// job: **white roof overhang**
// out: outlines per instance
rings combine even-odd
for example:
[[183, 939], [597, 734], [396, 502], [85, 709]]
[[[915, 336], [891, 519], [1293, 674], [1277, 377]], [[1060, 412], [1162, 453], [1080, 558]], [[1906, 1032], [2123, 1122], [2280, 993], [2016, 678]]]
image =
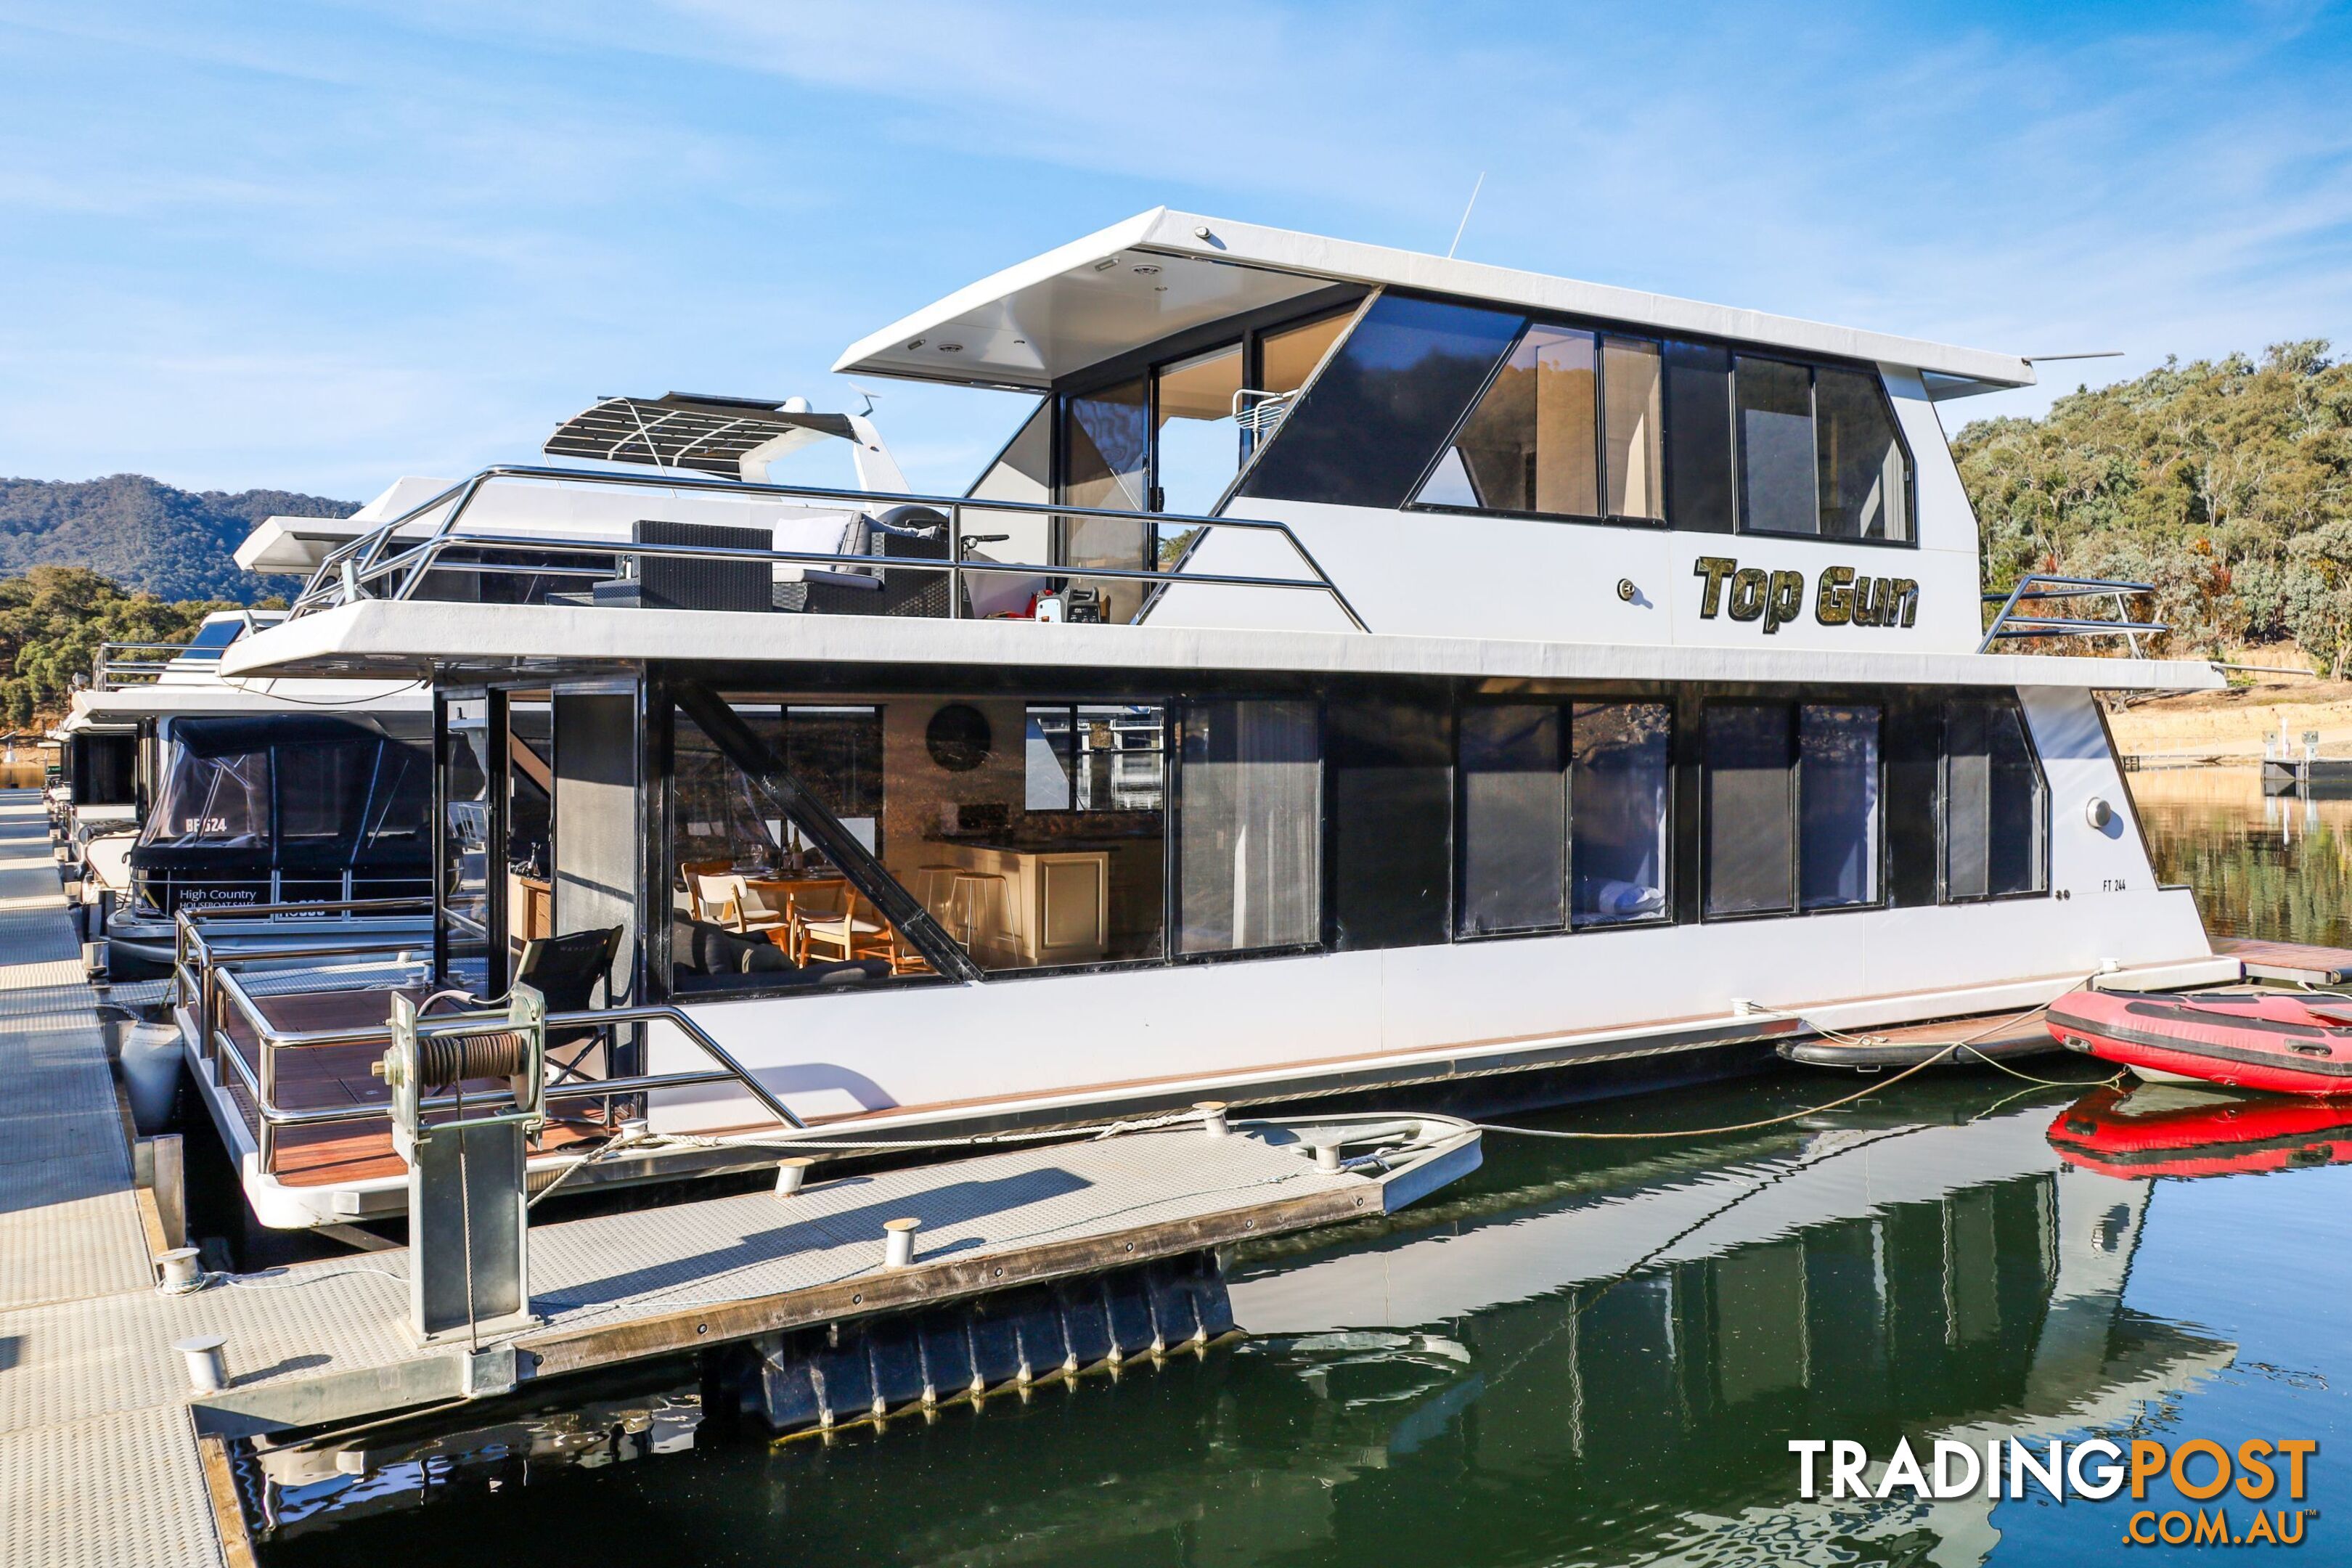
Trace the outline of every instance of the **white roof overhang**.
[[1913, 368], [1981, 390], [2033, 384], [2035, 372], [2023, 358], [1440, 257], [1250, 225], [1159, 208], [990, 276], [851, 345], [833, 367], [838, 373], [1040, 390], [1064, 375], [1184, 331], [1343, 284], [1391, 286], [1443, 294], [1526, 311], [1599, 318], [1675, 332]]
[[430, 694], [411, 673], [359, 685], [344, 679], [328, 682], [261, 677], [241, 684], [143, 684], [105, 692], [78, 694], [66, 725], [69, 730], [130, 726], [144, 720], [167, 716], [258, 714], [298, 711], [423, 710], [430, 708]]
[[1490, 640], [1335, 632], [1121, 626], [369, 600], [308, 616], [233, 644], [224, 662], [230, 676], [417, 677], [431, 671], [446, 680], [604, 675], [645, 660], [844, 666], [933, 666], [1044, 670], [1212, 670], [1268, 673], [1423, 675], [1508, 680], [1693, 680], [2192, 690], [2219, 688], [2222, 677], [2205, 662], [2027, 655], [1809, 650]]

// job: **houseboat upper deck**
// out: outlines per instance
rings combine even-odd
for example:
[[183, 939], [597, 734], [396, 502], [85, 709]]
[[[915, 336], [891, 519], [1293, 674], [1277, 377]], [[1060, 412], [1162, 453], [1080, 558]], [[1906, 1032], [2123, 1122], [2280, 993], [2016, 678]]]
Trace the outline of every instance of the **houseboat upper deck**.
[[[2026, 1009], [2101, 975], [2143, 988], [2228, 979], [2185, 889], [2157, 887], [2095, 692], [2218, 684], [2209, 664], [2137, 658], [2163, 627], [2129, 617], [2132, 585], [2037, 580], [1984, 620], [1974, 521], [1936, 416], [1937, 400], [2032, 379], [2025, 361], [1160, 212], [982, 281], [849, 350], [841, 369], [1038, 391], [1038, 404], [965, 495], [883, 494], [772, 483], [748, 456], [797, 430], [778, 405], [613, 398], [559, 451], [655, 469], [493, 468], [303, 549], [316, 568], [287, 622], [230, 650], [235, 675], [432, 681], [439, 811], [436, 963], [499, 991], [539, 943], [593, 950], [609, 1025], [583, 1006], [571, 1097], [613, 1083], [593, 1135], [847, 1145], [1071, 1123], [1187, 1104], [1433, 1090], [1519, 1105], [1748, 1065], [1788, 1036]], [[251, 1079], [365, 1031], [276, 1019], [226, 977], [235, 1028], [200, 1016], [190, 1044], [207, 1071]], [[309, 1111], [257, 1096], [252, 1193], [284, 1215], [376, 1213], [399, 1200], [389, 1177], [293, 1190], [266, 1146]], [[2121, 638], [2132, 658], [1990, 651], [2026, 636]]]

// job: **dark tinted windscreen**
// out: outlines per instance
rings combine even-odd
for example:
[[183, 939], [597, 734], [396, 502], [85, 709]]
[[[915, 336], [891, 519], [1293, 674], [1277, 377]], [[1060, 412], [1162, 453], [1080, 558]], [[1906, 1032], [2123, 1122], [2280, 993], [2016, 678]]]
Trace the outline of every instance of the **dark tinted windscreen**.
[[1243, 480], [1240, 496], [1393, 509], [1400, 507], [1479, 393], [1523, 324], [1516, 315], [1399, 296], [1386, 296], [1374, 303], [1282, 424]]

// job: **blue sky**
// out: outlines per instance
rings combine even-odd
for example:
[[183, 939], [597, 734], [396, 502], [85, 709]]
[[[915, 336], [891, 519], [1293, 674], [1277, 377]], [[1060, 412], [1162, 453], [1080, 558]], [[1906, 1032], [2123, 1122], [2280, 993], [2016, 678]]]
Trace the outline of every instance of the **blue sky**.
[[[2024, 353], [2122, 348], [2128, 357], [2053, 372], [2063, 385], [2293, 337], [2352, 335], [2352, 17], [2314, 5], [1642, 6], [1188, 4], [1141, 7], [720, 0], [37, 4], [0, 3], [0, 473], [69, 479], [133, 469], [200, 489], [281, 486], [358, 500], [401, 473], [448, 474], [531, 453], [555, 422], [602, 393], [681, 390], [849, 399], [827, 367], [846, 342], [986, 272], [1155, 205], [1443, 252], [1480, 173], [1486, 180], [1460, 246], [1467, 258]], [[1016, 416], [1009, 397], [884, 384], [877, 417], [919, 488], [961, 489]], [[2045, 391], [1949, 406], [1947, 417], [2041, 408]]]

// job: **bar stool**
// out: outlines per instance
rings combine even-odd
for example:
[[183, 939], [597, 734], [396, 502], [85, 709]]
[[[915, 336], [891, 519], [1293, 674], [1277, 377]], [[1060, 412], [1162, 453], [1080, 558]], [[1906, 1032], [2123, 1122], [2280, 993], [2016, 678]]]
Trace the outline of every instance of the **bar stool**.
[[917, 868], [914, 890], [919, 900], [932, 916], [944, 923], [950, 919], [954, 879], [962, 868], [950, 864], [926, 864]]
[[953, 876], [951, 890], [951, 921], [957, 935], [968, 951], [976, 951], [980, 936], [984, 931], [992, 943], [1013, 935], [1006, 928], [1006, 879], [1002, 874], [960, 870]]

